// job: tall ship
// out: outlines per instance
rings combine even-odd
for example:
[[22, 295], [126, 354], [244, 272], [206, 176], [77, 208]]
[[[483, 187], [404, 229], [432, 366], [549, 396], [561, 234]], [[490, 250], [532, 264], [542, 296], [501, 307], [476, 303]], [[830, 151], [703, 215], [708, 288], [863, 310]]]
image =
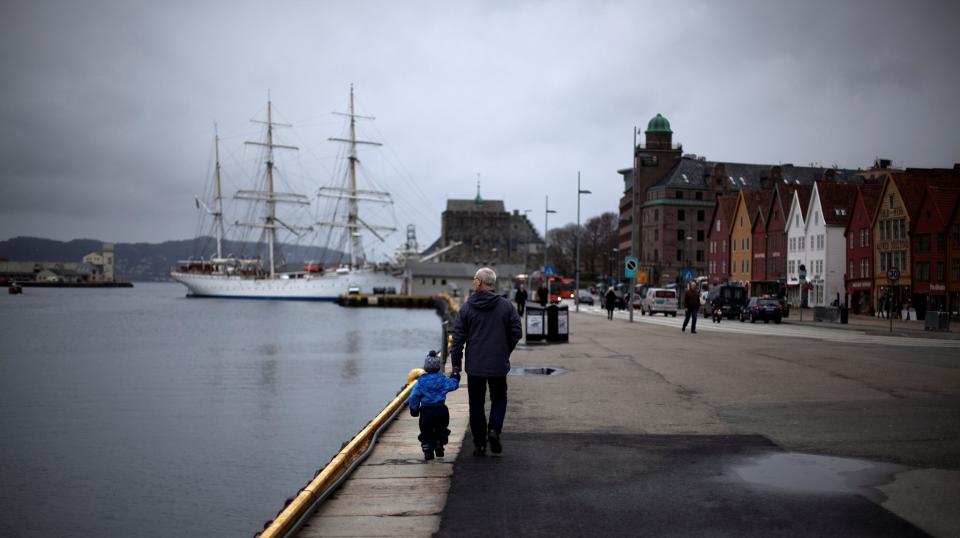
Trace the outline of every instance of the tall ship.
[[[233, 199], [250, 203], [258, 209], [245, 213], [252, 217], [250, 222], [234, 221], [235, 227], [260, 230], [259, 256], [236, 256], [224, 253], [225, 234], [219, 135], [215, 136], [216, 163], [214, 177], [214, 197], [212, 205], [196, 199], [198, 208], [202, 207], [212, 218], [217, 249], [207, 257], [183, 261], [171, 273], [171, 278], [187, 287], [189, 297], [308, 300], [335, 300], [339, 295], [352, 293], [371, 294], [403, 292], [403, 269], [391, 262], [371, 263], [365, 258], [362, 239], [364, 230], [379, 239], [395, 228], [367, 223], [359, 214], [360, 202], [392, 204], [390, 193], [357, 188], [358, 144], [381, 145], [375, 142], [357, 140], [357, 119], [374, 119], [355, 114], [354, 92], [351, 84], [349, 113], [335, 113], [349, 118], [349, 138], [329, 138], [333, 142], [348, 144], [345, 185], [319, 187], [316, 198], [331, 200], [332, 215], [302, 226], [278, 217], [278, 208], [294, 206], [306, 207], [312, 204], [308, 195], [275, 191], [275, 150], [298, 150], [299, 148], [274, 142], [274, 128], [290, 126], [274, 122], [272, 102], [268, 99], [265, 121], [255, 121], [265, 125], [265, 140], [247, 143], [263, 149], [262, 189], [237, 191]], [[293, 265], [284, 263], [279, 249], [278, 231], [301, 238], [308, 235], [315, 237], [325, 232], [328, 239], [334, 235], [346, 234], [349, 258], [333, 265], [310, 261]]]

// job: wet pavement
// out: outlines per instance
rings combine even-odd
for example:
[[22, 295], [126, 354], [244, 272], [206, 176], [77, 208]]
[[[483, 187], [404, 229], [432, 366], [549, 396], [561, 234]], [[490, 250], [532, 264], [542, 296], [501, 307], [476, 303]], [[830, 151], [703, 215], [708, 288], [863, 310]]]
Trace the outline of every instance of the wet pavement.
[[[461, 452], [455, 464], [450, 490], [437, 536], [822, 536], [905, 537], [929, 535], [870, 500], [882, 500], [883, 494], [873, 487], [886, 483], [906, 467], [853, 459], [785, 452], [767, 438], [757, 435], [663, 435], [592, 433], [504, 433], [504, 456], [473, 457], [468, 449]], [[463, 444], [471, 447], [472, 439], [468, 432]]]

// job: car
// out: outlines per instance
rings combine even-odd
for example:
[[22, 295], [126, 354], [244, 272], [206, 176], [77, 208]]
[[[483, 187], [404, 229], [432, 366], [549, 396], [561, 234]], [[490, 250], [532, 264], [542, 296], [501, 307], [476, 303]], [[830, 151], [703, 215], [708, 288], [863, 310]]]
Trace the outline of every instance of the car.
[[594, 305], [594, 299], [592, 295], [589, 290], [585, 289], [579, 290], [577, 295], [579, 303], [582, 304]]
[[782, 317], [781, 305], [778, 299], [766, 299], [753, 297], [741, 311], [740, 316], [740, 321], [742, 322], [748, 319], [754, 324], [757, 320], [762, 320], [767, 323], [772, 320], [777, 324], [781, 323]]
[[653, 315], [659, 311], [665, 315], [669, 314], [676, 317], [678, 308], [678, 299], [676, 291], [672, 289], [660, 288], [649, 288], [641, 301], [641, 314]]

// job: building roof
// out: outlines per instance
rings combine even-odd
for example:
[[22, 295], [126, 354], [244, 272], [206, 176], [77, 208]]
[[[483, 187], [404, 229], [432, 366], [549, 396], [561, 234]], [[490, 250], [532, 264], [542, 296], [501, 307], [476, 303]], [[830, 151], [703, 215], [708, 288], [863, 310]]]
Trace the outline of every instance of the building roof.
[[696, 189], [709, 189], [708, 182], [717, 164], [723, 165], [726, 187], [732, 190], [751, 189], [761, 189], [764, 185], [764, 180], [771, 181], [771, 172], [774, 166], [780, 166], [782, 179], [777, 182], [786, 185], [811, 185], [815, 181], [822, 179], [828, 170], [833, 170], [835, 181], [842, 183], [861, 183], [862, 179], [857, 175], [858, 171], [835, 168], [813, 167], [800, 167], [789, 164], [778, 165], [762, 164], [731, 163], [702, 160], [688, 156], [683, 156], [677, 162], [655, 186]]
[[795, 192], [798, 197], [799, 204], [804, 222], [806, 222], [813, 190], [813, 184], [802, 184], [795, 186]]
[[891, 173], [889, 177], [895, 184], [902, 198], [911, 221], [916, 220], [927, 186], [950, 188], [960, 188], [960, 174], [951, 169], [908, 169], [904, 171]]
[[871, 217], [873, 216], [880, 201], [880, 197], [882, 193], [882, 185], [875, 184], [859, 185], [859, 191], [862, 198], [867, 215]]
[[669, 121], [658, 112], [657, 115], [648, 122], [646, 133], [657, 132], [661, 132], [672, 133]]
[[829, 226], [839, 226], [846, 227], [853, 212], [858, 186], [853, 184], [842, 184], [831, 182], [817, 181], [816, 186], [819, 194], [821, 207], [825, 224]]
[[[746, 201], [748, 210], [748, 214], [751, 220], [751, 229], [755, 228], [757, 222], [766, 222], [766, 217], [773, 199], [774, 195], [773, 189], [760, 189], [750, 192], [746, 197]], [[759, 214], [760, 219], [756, 218]]]
[[501, 200], [466, 199], [448, 199], [446, 211], [470, 212], [506, 213], [504, 202]]
[[960, 184], [955, 188], [947, 188], [931, 186], [927, 188], [927, 195], [930, 199], [936, 211], [941, 223], [945, 226], [949, 224], [952, 218], [954, 209], [960, 198]]
[[710, 225], [710, 231], [715, 230], [715, 225], [712, 223], [719, 217], [721, 220], [721, 227], [724, 236], [729, 235], [730, 227], [732, 222], [732, 218], [737, 206], [738, 198], [738, 194], [721, 194], [717, 199]]

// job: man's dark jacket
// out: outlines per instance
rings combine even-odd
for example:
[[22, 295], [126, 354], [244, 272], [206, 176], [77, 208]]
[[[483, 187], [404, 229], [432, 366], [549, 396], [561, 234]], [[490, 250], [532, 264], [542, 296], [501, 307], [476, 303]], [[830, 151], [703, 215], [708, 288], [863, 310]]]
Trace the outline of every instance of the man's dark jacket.
[[510, 368], [509, 356], [519, 341], [522, 333], [521, 322], [516, 310], [508, 300], [490, 291], [476, 291], [460, 309], [453, 322], [451, 359], [453, 368], [461, 368], [465, 343], [468, 355], [466, 370], [468, 375], [487, 377], [496, 377], [505, 376]]

